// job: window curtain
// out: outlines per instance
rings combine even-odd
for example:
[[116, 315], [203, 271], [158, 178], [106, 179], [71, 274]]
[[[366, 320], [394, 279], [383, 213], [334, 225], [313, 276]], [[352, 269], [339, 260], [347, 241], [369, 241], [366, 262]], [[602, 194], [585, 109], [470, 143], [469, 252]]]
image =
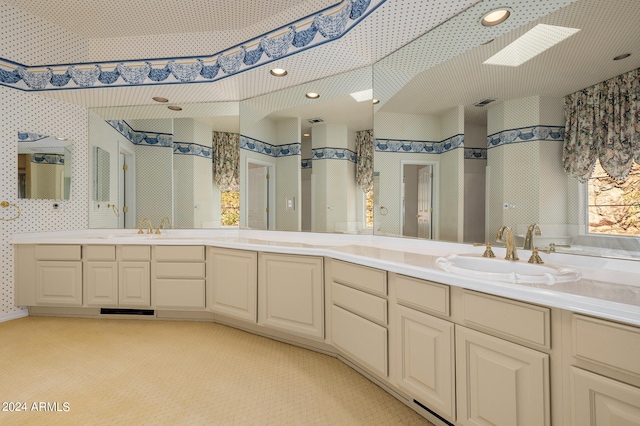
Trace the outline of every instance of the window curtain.
[[213, 152], [213, 180], [221, 191], [235, 191], [239, 190], [239, 165], [240, 161], [239, 140], [239, 134], [223, 132], [213, 132], [212, 150]]
[[565, 96], [565, 115], [566, 121], [563, 160], [564, 169], [571, 176], [583, 182], [590, 177], [597, 159], [608, 175], [619, 181], [625, 180], [633, 166], [634, 161], [640, 165], [640, 68], [631, 71], [569, 95]]
[[373, 130], [364, 130], [356, 132], [356, 158], [357, 162], [356, 167], [356, 182], [362, 189], [366, 193], [373, 189]]

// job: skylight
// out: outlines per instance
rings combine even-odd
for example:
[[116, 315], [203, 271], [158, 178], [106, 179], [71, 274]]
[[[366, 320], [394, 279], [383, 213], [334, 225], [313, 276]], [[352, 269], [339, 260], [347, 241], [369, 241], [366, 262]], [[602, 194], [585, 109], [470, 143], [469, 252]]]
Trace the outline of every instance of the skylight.
[[373, 99], [373, 91], [372, 89], [368, 89], [363, 91], [351, 93], [349, 94], [358, 102], [360, 102], [369, 101]]
[[579, 31], [579, 29], [542, 24], [538, 24], [533, 28], [485, 61], [484, 64], [517, 67], [550, 48]]

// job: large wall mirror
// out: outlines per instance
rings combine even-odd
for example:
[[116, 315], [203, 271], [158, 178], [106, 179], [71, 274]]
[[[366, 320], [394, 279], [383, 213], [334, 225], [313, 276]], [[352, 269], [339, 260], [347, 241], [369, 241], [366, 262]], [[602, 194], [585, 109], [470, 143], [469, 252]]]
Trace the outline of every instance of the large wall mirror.
[[18, 171], [18, 186], [17, 190], [18, 198], [37, 199], [69, 200], [71, 191], [71, 177], [72, 143], [64, 138], [27, 132], [18, 132]]

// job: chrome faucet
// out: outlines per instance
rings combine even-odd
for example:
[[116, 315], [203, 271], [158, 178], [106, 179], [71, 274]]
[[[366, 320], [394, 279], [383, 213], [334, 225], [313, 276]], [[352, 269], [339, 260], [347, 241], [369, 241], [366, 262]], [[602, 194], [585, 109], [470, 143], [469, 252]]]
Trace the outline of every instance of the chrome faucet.
[[512, 232], [510, 228], [506, 226], [501, 226], [497, 232], [496, 241], [502, 241], [504, 234], [504, 239], [506, 246], [506, 260], [512, 260], [516, 261], [519, 260]]
[[151, 234], [152, 232], [152, 226], [150, 220], [147, 218], [142, 218], [139, 222], [139, 227], [138, 234], [142, 234], [144, 233], [142, 229], [143, 224], [146, 222], [148, 228], [148, 232], [146, 233]]
[[533, 235], [539, 236], [542, 235], [538, 224], [532, 224], [528, 226], [526, 235], [525, 237], [523, 249], [526, 250], [531, 250], [534, 248], [533, 239]]

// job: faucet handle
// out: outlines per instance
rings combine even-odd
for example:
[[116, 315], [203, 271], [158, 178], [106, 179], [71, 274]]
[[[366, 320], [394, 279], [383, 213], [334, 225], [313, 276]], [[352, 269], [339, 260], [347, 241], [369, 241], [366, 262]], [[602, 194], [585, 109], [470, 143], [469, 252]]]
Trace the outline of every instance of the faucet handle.
[[531, 257], [529, 258], [528, 263], [537, 264], [544, 264], [544, 262], [539, 255], [537, 246], [536, 248], [535, 246], [532, 251]]
[[482, 256], [482, 257], [489, 258], [494, 258], [496, 257], [493, 251], [492, 250], [492, 243], [488, 242], [486, 243], [475, 243], [472, 245], [477, 246], [486, 246], [486, 248]]

